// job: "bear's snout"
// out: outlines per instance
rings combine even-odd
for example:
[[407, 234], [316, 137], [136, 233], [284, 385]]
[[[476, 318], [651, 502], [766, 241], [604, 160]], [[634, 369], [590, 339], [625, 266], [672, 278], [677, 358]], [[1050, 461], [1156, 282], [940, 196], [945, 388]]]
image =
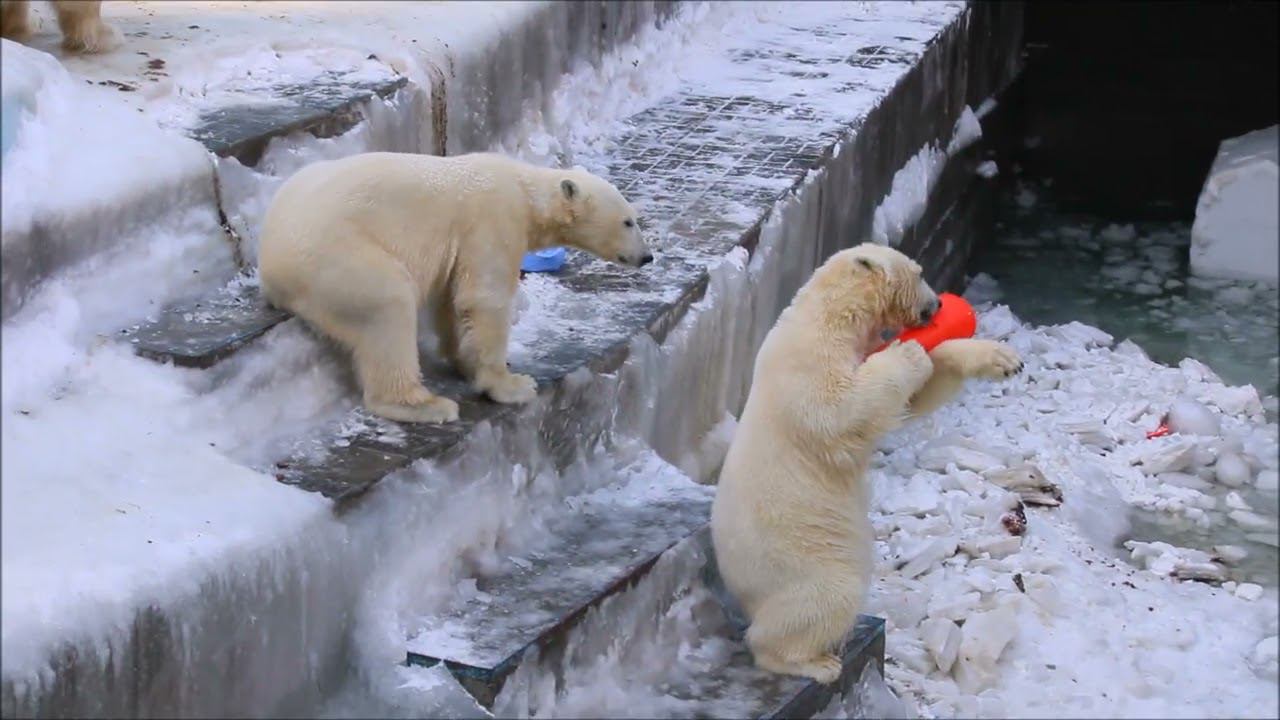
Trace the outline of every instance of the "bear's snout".
[[651, 253], [646, 251], [639, 255], [629, 256], [625, 254], [621, 254], [617, 256], [617, 260], [620, 264], [629, 265], [635, 267], [642, 267], [653, 262], [654, 257]]
[[935, 296], [928, 301], [923, 309], [919, 313], [919, 324], [922, 325], [929, 323], [940, 308], [940, 300]]

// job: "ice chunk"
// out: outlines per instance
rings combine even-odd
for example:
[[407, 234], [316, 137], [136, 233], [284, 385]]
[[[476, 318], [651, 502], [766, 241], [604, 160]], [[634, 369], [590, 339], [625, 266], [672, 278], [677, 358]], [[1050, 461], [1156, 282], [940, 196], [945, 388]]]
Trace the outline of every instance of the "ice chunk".
[[1218, 375], [1211, 370], [1208, 366], [1201, 362], [1192, 358], [1185, 358], [1177, 364], [1184, 376], [1189, 380], [1211, 383], [1220, 383], [1222, 382]]
[[1248, 552], [1245, 548], [1234, 545], [1215, 545], [1212, 549], [1215, 557], [1225, 563], [1234, 565], [1239, 563], [1248, 556]]
[[1001, 291], [997, 281], [991, 276], [985, 273], [980, 272], [970, 279], [963, 295], [966, 300], [974, 305], [996, 301], [1001, 297]]
[[924, 545], [906, 564], [901, 570], [903, 577], [914, 578], [931, 569], [944, 559], [950, 557], [956, 553], [958, 542], [953, 538], [936, 538]]
[[1192, 399], [1183, 397], [1176, 400], [1171, 405], [1168, 416], [1168, 425], [1171, 431], [1178, 433], [1211, 436], [1218, 436], [1221, 432], [1221, 424], [1219, 418], [1215, 415], [1204, 405]]
[[908, 482], [906, 487], [885, 497], [880, 503], [881, 509], [887, 513], [897, 513], [922, 514], [934, 511], [940, 503], [940, 494], [929, 479], [922, 475], [917, 475]]
[[978, 118], [970, 107], [966, 106], [961, 112], [953, 129], [953, 134], [947, 148], [947, 154], [952, 155], [957, 154], [982, 138], [982, 129]]
[[1110, 224], [1102, 229], [1099, 234], [1100, 238], [1108, 242], [1125, 242], [1132, 241], [1136, 236], [1136, 230], [1132, 224], [1121, 225], [1115, 224]]
[[959, 621], [964, 619], [977, 608], [981, 601], [981, 595], [976, 592], [966, 592], [956, 596], [936, 596], [927, 604], [927, 616], [931, 618], [940, 618]]
[[1273, 126], [1223, 141], [1198, 199], [1190, 252], [1190, 269], [1196, 276], [1277, 281], [1280, 262], [1277, 213], [1277, 196], [1280, 192], [1277, 158], [1278, 126]]
[[1262, 412], [1262, 405], [1256, 389], [1250, 385], [1236, 387], [1220, 386], [1210, 388], [1206, 400], [1221, 409], [1225, 414], [1234, 416], [1258, 414]]
[[1234, 592], [1236, 596], [1248, 601], [1255, 601], [1261, 598], [1263, 594], [1263, 588], [1259, 585], [1252, 583], [1241, 583], [1236, 588]]
[[1215, 477], [1219, 483], [1231, 487], [1239, 487], [1249, 483], [1252, 478], [1252, 472], [1248, 465], [1239, 455], [1232, 453], [1225, 453], [1218, 458], [1214, 468]]
[[957, 657], [962, 637], [961, 629], [954, 621], [944, 618], [931, 618], [921, 623], [920, 628], [921, 639], [938, 668], [944, 673], [949, 672]]
[[1176, 439], [1170, 442], [1151, 441], [1148, 445], [1142, 447], [1133, 455], [1133, 460], [1145, 474], [1153, 476], [1171, 472], [1181, 471], [1188, 467], [1192, 460], [1196, 446], [1193, 441], [1182, 439]]
[[1243, 528], [1247, 530], [1273, 530], [1277, 527], [1275, 520], [1251, 511], [1245, 510], [1234, 510], [1227, 514], [1233, 520]]
[[969, 448], [955, 445], [930, 446], [920, 453], [917, 461], [920, 467], [937, 472], [943, 472], [952, 464], [961, 469], [982, 473], [1002, 467], [1003, 463], [997, 458], [987, 453]]
[[1165, 484], [1174, 486], [1202, 491], [1210, 489], [1212, 484], [1194, 475], [1182, 472], [1169, 472], [1156, 475], [1156, 479]]
[[957, 658], [956, 673], [957, 681], [966, 692], [975, 693], [992, 685], [998, 676], [996, 667], [999, 657], [1017, 634], [1017, 615], [1011, 604], [1002, 604], [995, 609], [967, 617], [962, 632], [962, 638]]
[[1021, 536], [1006, 534], [1004, 535], [988, 535], [966, 538], [959, 546], [961, 550], [972, 557], [977, 558], [985, 555], [994, 559], [1003, 558], [1020, 551], [1022, 540]]
[[1270, 636], [1258, 642], [1249, 658], [1250, 663], [1259, 674], [1269, 677], [1275, 677], [1277, 673], [1278, 658], [1280, 658], [1280, 636]]
[[1276, 470], [1266, 469], [1258, 473], [1255, 484], [1257, 489], [1270, 492], [1274, 492], [1280, 488], [1280, 474]]
[[1021, 322], [1006, 305], [1000, 305], [983, 314], [978, 324], [977, 335], [984, 338], [998, 340], [1003, 339], [1011, 335], [1021, 327]]
[[1252, 508], [1235, 490], [1227, 493], [1224, 499], [1227, 507], [1233, 510], [1252, 510]]
[[1078, 320], [1072, 320], [1064, 325], [1053, 325], [1049, 332], [1067, 342], [1086, 347], [1111, 347], [1111, 343], [1115, 342], [1115, 338], [1092, 325], [1086, 325]]

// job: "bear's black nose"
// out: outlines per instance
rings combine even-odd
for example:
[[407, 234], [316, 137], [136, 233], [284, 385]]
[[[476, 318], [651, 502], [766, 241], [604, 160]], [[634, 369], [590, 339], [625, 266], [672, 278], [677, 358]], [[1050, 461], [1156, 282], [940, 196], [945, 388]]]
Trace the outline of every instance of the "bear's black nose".
[[940, 307], [940, 300], [934, 298], [927, 307], [920, 312], [920, 321], [921, 325], [929, 323]]
[[654, 256], [650, 253], [645, 253], [640, 259], [638, 266], [642, 267], [654, 261]]

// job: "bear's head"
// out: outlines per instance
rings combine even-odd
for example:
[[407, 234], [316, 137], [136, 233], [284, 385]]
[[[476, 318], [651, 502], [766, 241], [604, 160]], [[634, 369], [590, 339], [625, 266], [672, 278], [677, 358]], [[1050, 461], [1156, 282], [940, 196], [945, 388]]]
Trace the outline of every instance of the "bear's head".
[[894, 334], [904, 328], [919, 326], [929, 322], [940, 306], [938, 296], [922, 277], [922, 268], [907, 256], [889, 247], [871, 243], [865, 243], [834, 254], [817, 270], [801, 292], [808, 296], [808, 301], [816, 303], [827, 322], [841, 327], [836, 329], [857, 329], [866, 333], [866, 342], [877, 342], [882, 335]]
[[563, 171], [557, 190], [565, 223], [563, 243], [586, 251], [606, 260], [634, 267], [641, 267], [653, 261], [653, 256], [642, 237], [637, 214], [630, 204], [613, 185], [601, 178], [583, 170]]

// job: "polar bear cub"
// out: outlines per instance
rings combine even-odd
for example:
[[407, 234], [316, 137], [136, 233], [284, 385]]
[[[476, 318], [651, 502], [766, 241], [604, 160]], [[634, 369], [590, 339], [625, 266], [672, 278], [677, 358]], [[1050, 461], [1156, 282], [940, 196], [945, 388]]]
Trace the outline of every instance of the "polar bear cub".
[[869, 357], [884, 333], [927, 322], [940, 305], [935, 292], [922, 280], [920, 266], [892, 248], [867, 243], [835, 254], [811, 276], [765, 338], [756, 360], [752, 387], [720, 475], [710, 526], [721, 577], [750, 620], [746, 639], [758, 666], [773, 672], [805, 676], [829, 684], [841, 674], [840, 643], [854, 624], [873, 570], [873, 532], [867, 515], [868, 498], [863, 476], [877, 440], [909, 415], [929, 412], [950, 398], [968, 378], [1004, 378], [1023, 367], [1015, 351], [1003, 344], [977, 339], [947, 340], [927, 354], [917, 342], [896, 343]]
[[540, 168], [492, 153], [449, 157], [377, 152], [312, 164], [291, 177], [276, 194], [264, 222], [259, 257], [262, 287], [268, 301], [301, 317], [313, 327], [351, 350], [366, 409], [385, 418], [413, 422], [447, 422], [458, 418], [458, 404], [429, 392], [420, 376], [417, 322], [419, 307], [431, 308], [442, 354], [480, 391], [501, 403], [527, 402], [537, 394], [533, 378], [509, 372], [506, 362], [512, 300], [516, 290], [522, 256], [528, 251], [557, 245], [578, 248], [614, 262], [639, 267], [653, 260], [642, 238], [634, 209], [611, 184], [585, 171]]

